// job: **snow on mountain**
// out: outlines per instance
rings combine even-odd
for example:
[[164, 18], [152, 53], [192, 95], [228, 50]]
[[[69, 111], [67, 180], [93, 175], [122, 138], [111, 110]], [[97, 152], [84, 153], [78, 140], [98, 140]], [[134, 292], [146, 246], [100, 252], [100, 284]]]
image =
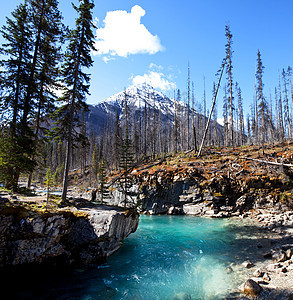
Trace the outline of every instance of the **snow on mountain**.
[[[144, 109], [145, 104], [153, 109], [154, 108], [158, 110], [162, 113], [166, 115], [169, 113], [174, 114], [175, 106], [175, 100], [168, 97], [156, 90], [151, 86], [147, 84], [138, 84], [129, 87], [124, 91], [118, 93], [108, 98], [99, 104], [95, 105], [95, 107], [99, 107], [105, 109], [109, 108], [109, 106], [113, 106], [117, 107], [122, 110], [124, 103], [126, 97], [127, 97], [128, 105], [137, 109]], [[183, 102], [177, 102], [181, 105], [186, 106]]]
[[174, 120], [176, 106], [179, 106], [181, 111], [187, 110], [187, 104], [181, 101], [177, 101], [166, 96], [162, 93], [156, 90], [151, 86], [147, 84], [140, 84], [131, 86], [125, 90], [110, 97], [96, 105], [90, 105], [90, 111], [87, 120], [89, 128], [98, 134], [109, 120], [110, 117], [113, 120], [118, 112], [120, 118], [122, 117], [123, 109], [126, 97], [130, 112], [133, 116], [137, 116], [138, 112], [143, 115], [146, 107], [150, 111], [160, 115], [162, 122], [169, 122]]

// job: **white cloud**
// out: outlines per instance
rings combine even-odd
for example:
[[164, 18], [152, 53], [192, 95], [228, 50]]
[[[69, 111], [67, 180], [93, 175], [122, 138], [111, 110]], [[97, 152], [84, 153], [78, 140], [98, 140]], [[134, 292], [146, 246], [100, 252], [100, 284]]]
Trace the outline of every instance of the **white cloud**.
[[164, 49], [160, 42], [158, 35], [152, 35], [145, 26], [141, 23], [141, 19], [145, 14], [145, 10], [137, 5], [132, 7], [130, 14], [126, 11], [120, 10], [107, 12], [104, 22], [104, 28], [98, 28], [96, 32], [96, 42], [95, 44], [97, 51], [94, 53], [99, 55], [128, 57], [128, 55], [141, 53], [154, 54]]
[[156, 63], [150, 63], [149, 68], [149, 69], [158, 70], [163, 70], [163, 66], [155, 64]]
[[149, 73], [147, 74], [142, 75], [138, 75], [132, 78], [132, 83], [135, 84], [147, 83], [154, 87], [154, 88], [158, 88], [162, 90], [163, 91], [171, 90], [176, 88], [176, 84], [167, 80], [165, 75], [163, 73], [159, 72], [149, 71]]

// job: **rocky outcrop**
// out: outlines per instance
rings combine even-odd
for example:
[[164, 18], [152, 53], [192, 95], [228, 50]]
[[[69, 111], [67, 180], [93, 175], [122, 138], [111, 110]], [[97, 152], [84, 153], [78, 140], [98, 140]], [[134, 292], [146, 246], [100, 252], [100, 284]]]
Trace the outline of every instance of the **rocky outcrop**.
[[[189, 169], [177, 169], [172, 171], [160, 169], [153, 173], [147, 172], [137, 173], [133, 174], [133, 180], [135, 183], [129, 193], [127, 201], [128, 205], [137, 207], [142, 212], [146, 214], [181, 214], [201, 216], [206, 216], [219, 218], [242, 215], [249, 210], [270, 207], [274, 207], [280, 211], [286, 211], [288, 208], [285, 201], [279, 201], [279, 194], [275, 193], [272, 184], [272, 180], [267, 177], [232, 178], [231, 176], [220, 175], [207, 179], [200, 169], [191, 166]], [[107, 200], [109, 204], [113, 205], [124, 206], [124, 196], [118, 186], [112, 186], [112, 198]]]
[[29, 212], [19, 208], [12, 209], [0, 212], [0, 264], [3, 266], [13, 265], [32, 264], [51, 263], [56, 264], [70, 264], [83, 265], [100, 262], [120, 248], [123, 239], [136, 230], [139, 218], [138, 213], [134, 210], [125, 211], [108, 207], [101, 208], [91, 208], [72, 211], [59, 211], [55, 213], [40, 213], [32, 215]]

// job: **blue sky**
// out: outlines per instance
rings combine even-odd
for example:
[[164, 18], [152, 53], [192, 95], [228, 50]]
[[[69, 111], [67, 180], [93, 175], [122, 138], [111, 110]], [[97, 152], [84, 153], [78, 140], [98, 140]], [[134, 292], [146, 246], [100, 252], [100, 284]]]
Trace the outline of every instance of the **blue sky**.
[[[258, 48], [261, 52], [264, 68], [264, 81], [265, 93], [268, 99], [270, 91], [274, 96], [274, 89], [278, 84], [278, 72], [289, 66], [293, 66], [293, 39], [292, 35], [293, 23], [292, 13], [293, 9], [293, 0], [195, 0], [191, 1], [185, 0], [178, 1], [162, 0], [111, 0], [103, 1], [95, 0], [94, 16], [98, 23], [97, 44], [99, 50], [94, 56], [94, 67], [89, 71], [92, 75], [91, 86], [91, 94], [86, 101], [91, 104], [95, 104], [137, 82], [148, 80], [167, 95], [172, 97], [174, 87], [179, 88], [186, 94], [187, 84], [187, 66], [189, 60], [191, 71], [191, 80], [194, 81], [196, 101], [203, 101], [203, 77], [205, 77], [208, 106], [211, 102], [212, 86], [217, 71], [225, 54], [225, 25], [229, 23], [233, 37], [233, 70], [234, 82], [238, 82], [242, 90], [245, 110], [247, 114], [254, 95], [255, 68]], [[71, 7], [71, 0], [60, 0], [60, 6], [66, 25], [74, 25], [75, 12]], [[1, 8], [0, 25], [5, 24], [5, 18], [22, 1], [16, 0], [2, 1]], [[222, 88], [219, 95], [218, 112], [218, 117], [221, 117], [221, 102], [223, 93]], [[224, 87], [224, 80], [220, 86]]]

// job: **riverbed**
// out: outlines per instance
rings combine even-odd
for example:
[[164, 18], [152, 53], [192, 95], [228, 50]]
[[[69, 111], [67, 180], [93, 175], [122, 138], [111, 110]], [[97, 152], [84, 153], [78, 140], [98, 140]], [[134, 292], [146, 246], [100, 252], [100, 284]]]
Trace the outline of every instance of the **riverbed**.
[[163, 299], [221, 299], [237, 290], [237, 286], [242, 283], [245, 276], [245, 270], [239, 267], [246, 259], [251, 259], [255, 262], [262, 257], [257, 246], [259, 233], [259, 228], [238, 219], [216, 219], [187, 216], [142, 216], [137, 231], [124, 240], [123, 246], [102, 265], [84, 269], [64, 270], [37, 268], [28, 268], [24, 270], [10, 271], [5, 275], [4, 285], [11, 294], [20, 299]]

